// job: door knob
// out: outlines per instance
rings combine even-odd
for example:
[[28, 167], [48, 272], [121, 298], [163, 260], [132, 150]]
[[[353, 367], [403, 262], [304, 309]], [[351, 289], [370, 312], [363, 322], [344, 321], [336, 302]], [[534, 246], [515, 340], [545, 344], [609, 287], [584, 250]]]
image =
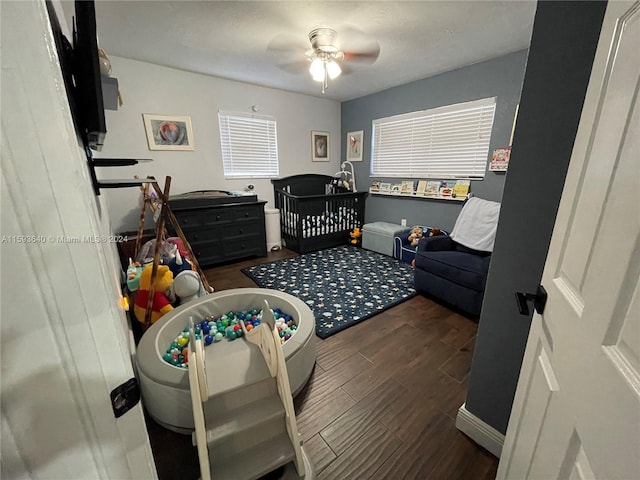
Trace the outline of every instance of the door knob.
[[545, 289], [542, 285], [539, 285], [536, 294], [516, 292], [516, 298], [520, 314], [529, 316], [530, 312], [528, 301], [533, 301], [534, 307], [538, 314], [543, 314], [545, 308], [548, 295]]

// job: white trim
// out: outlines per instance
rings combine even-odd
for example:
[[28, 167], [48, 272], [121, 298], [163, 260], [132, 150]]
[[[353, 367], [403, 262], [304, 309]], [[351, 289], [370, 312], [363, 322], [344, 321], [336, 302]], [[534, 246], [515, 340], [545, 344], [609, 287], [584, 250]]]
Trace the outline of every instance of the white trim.
[[456, 428], [465, 434], [481, 446], [500, 459], [501, 452], [506, 437], [501, 433], [481, 420], [466, 409], [466, 403], [459, 408], [456, 420]]

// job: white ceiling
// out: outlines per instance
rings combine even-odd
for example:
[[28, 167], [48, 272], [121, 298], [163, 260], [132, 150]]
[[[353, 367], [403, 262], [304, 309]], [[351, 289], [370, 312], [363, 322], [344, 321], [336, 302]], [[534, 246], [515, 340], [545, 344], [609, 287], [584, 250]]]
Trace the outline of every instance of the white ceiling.
[[[304, 51], [311, 47], [307, 35], [312, 29], [322, 26], [334, 28], [338, 33], [338, 46], [346, 50], [358, 50], [376, 41], [380, 46], [380, 55], [374, 64], [346, 63], [345, 74], [330, 82], [324, 97], [344, 101], [526, 48], [529, 44], [535, 11], [535, 1], [416, 1], [404, 2], [366, 1], [115, 1], [97, 0], [96, 6], [99, 41], [108, 54], [299, 93], [321, 96], [321, 84], [312, 81]], [[291, 51], [281, 51], [284, 45], [291, 46]]]

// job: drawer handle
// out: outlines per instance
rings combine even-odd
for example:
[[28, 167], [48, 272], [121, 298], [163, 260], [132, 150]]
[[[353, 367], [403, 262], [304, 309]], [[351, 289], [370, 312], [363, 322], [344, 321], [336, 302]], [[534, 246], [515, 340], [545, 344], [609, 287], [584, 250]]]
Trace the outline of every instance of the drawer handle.
[[216, 220], [220, 220], [220, 215], [217, 215], [216, 218]]
[[249, 217], [249, 212], [245, 212], [245, 217]]
[[201, 252], [199, 251], [197, 252], [196, 253], [196, 257], [200, 257], [201, 256]]
[[199, 236], [198, 234], [194, 234], [193, 237], [196, 241], [199, 237]]
[[244, 229], [242, 228], [240, 228], [239, 231], [239, 233], [242, 233], [240, 234], [244, 233]]
[[188, 219], [184, 218], [182, 221], [183, 224], [187, 224], [188, 223]]

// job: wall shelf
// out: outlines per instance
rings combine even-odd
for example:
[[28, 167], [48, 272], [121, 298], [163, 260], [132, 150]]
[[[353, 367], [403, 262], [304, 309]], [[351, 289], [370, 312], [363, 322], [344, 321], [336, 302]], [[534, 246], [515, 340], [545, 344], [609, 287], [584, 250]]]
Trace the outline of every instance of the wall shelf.
[[467, 199], [467, 195], [454, 197], [434, 196], [418, 195], [414, 192], [411, 194], [389, 193], [384, 193], [382, 192], [369, 190], [369, 193], [376, 196], [390, 197], [397, 198], [415, 199], [426, 200], [438, 200], [458, 202], [463, 202]]

